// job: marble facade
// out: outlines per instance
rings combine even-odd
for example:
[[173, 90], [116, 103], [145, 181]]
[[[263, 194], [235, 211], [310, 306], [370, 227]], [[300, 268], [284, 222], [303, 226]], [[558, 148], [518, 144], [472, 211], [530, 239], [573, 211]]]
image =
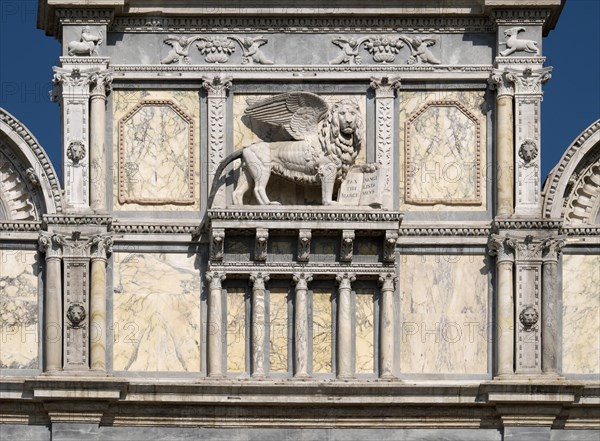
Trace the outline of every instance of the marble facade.
[[549, 74], [541, 39], [556, 26], [563, 2], [492, 0], [405, 2], [382, 0], [376, 6], [334, 0], [327, 8], [267, 0], [238, 7], [220, 3], [100, 0], [40, 1], [38, 26], [59, 40], [64, 50], [54, 69], [52, 98], [60, 103], [63, 138], [62, 183], [33, 135], [8, 112], [0, 111], [0, 439], [197, 439], [447, 439], [452, 440], [597, 439], [600, 423], [598, 408], [600, 205], [600, 122], [595, 122], [574, 140], [542, 189], [540, 183], [540, 104]]

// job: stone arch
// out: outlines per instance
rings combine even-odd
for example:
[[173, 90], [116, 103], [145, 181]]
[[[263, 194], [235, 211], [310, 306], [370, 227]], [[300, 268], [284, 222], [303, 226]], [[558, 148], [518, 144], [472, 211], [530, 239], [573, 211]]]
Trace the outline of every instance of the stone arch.
[[547, 218], [563, 218], [567, 224], [600, 224], [600, 119], [584, 130], [581, 134], [569, 147], [557, 165], [548, 177], [544, 189], [544, 195], [543, 216]]
[[46, 153], [36, 139], [26, 127], [12, 115], [0, 107], [0, 220], [16, 220], [28, 221], [41, 220], [43, 214], [51, 214], [61, 212], [63, 207], [60, 186], [54, 169]]

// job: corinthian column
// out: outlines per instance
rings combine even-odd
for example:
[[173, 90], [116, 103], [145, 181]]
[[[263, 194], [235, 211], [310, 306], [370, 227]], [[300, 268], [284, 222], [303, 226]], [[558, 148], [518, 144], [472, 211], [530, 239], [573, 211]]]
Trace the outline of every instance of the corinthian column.
[[494, 235], [491, 239], [489, 245], [490, 250], [489, 254], [496, 257], [496, 277], [497, 285], [495, 294], [496, 306], [496, 342], [497, 364], [496, 372], [497, 376], [510, 375], [514, 373], [514, 361], [513, 357], [514, 351], [514, 307], [513, 274], [514, 251], [515, 244], [508, 238]]
[[91, 80], [92, 87], [90, 97], [90, 208], [96, 211], [103, 211], [107, 209], [106, 204], [106, 157], [105, 134], [106, 127], [105, 120], [105, 115], [106, 97], [112, 82], [112, 75], [107, 71], [92, 75]]
[[208, 312], [207, 340], [208, 352], [208, 356], [207, 373], [209, 377], [219, 377], [223, 376], [222, 354], [223, 354], [223, 335], [222, 322], [223, 318], [222, 309], [222, 281], [226, 278], [225, 274], [215, 271], [206, 273], [206, 278], [209, 283]]
[[493, 72], [489, 80], [490, 84], [495, 87], [496, 91], [496, 169], [496, 211], [498, 216], [510, 216], [513, 212], [514, 208], [514, 146], [513, 100], [514, 90], [509, 74], [508, 77], [503, 71], [496, 69]]
[[225, 143], [225, 128], [227, 91], [231, 88], [232, 81], [228, 78], [213, 77], [213, 78], [204, 78], [203, 87], [207, 90], [208, 96], [208, 198], [209, 208], [214, 207], [222, 208], [226, 206], [225, 192], [222, 184], [216, 189], [212, 188], [217, 168], [225, 157], [226, 150]]
[[45, 253], [46, 270], [45, 281], [44, 312], [45, 317], [44, 330], [44, 356], [45, 364], [44, 371], [50, 373], [62, 370], [62, 277], [61, 264], [63, 249], [65, 242], [64, 238], [57, 234], [45, 233], [41, 233], [39, 240], [39, 251]]
[[542, 321], [541, 325], [542, 351], [542, 373], [552, 375], [558, 375], [558, 339], [559, 329], [558, 324], [560, 320], [559, 315], [560, 309], [559, 309], [558, 264], [558, 259], [561, 251], [565, 243], [563, 239], [548, 239], [544, 244], [543, 264], [542, 273]]
[[106, 330], [107, 326], [106, 289], [106, 268], [107, 256], [112, 250], [112, 238], [108, 236], [97, 236], [92, 239], [91, 256], [91, 278], [90, 301], [90, 355], [91, 369], [97, 371], [106, 371]]
[[297, 273], [293, 275], [293, 280], [296, 284], [295, 292], [294, 315], [294, 378], [307, 378], [308, 376], [308, 301], [307, 297], [308, 293], [308, 282], [312, 281], [312, 275], [304, 273]]
[[265, 284], [269, 279], [268, 274], [259, 272], [251, 274], [250, 279], [252, 286], [252, 314], [251, 318], [252, 332], [252, 377], [265, 377], [265, 366], [264, 368], [266, 327], [265, 318]]
[[385, 273], [380, 275], [379, 280], [381, 287], [380, 324], [380, 378], [385, 379], [390, 379], [394, 378], [393, 371], [394, 347], [394, 310], [393, 299], [397, 277], [392, 273]]
[[339, 285], [338, 292], [338, 306], [337, 347], [337, 377], [342, 379], [352, 377], [352, 331], [351, 308], [351, 283], [356, 280], [355, 274], [344, 273], [337, 276], [336, 279]]

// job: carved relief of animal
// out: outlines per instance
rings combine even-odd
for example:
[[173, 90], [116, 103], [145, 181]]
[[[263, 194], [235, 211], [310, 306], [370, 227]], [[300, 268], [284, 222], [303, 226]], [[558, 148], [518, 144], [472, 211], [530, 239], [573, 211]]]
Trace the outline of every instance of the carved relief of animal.
[[523, 39], [519, 39], [518, 36], [519, 33], [526, 31], [525, 27], [514, 27], [505, 30], [504, 34], [507, 39], [506, 43], [507, 49], [500, 52], [500, 56], [508, 56], [514, 53], [519, 51], [538, 54], [538, 44], [536, 41]]
[[244, 114], [259, 121], [284, 128], [293, 140], [255, 143], [233, 153], [223, 160], [215, 173], [215, 184], [227, 165], [237, 159], [242, 159], [242, 170], [232, 197], [235, 205], [243, 205], [243, 197], [253, 183], [253, 193], [260, 204], [278, 204], [269, 199], [266, 193], [266, 187], [272, 174], [277, 175], [287, 180], [300, 184], [321, 186], [322, 202], [326, 206], [335, 203], [332, 198], [335, 183], [341, 181], [352, 166], [361, 149], [363, 141], [363, 129], [362, 116], [358, 105], [353, 101], [348, 99], [340, 101], [330, 106], [317, 95], [306, 92], [293, 92], [274, 96], [249, 105]]
[[103, 41], [103, 36], [101, 31], [99, 35], [92, 34], [90, 28], [86, 26], [82, 31], [80, 41], [71, 41], [68, 45], [67, 51], [69, 56], [82, 55], [93, 56], [91, 55], [97, 54], [97, 48], [101, 45]]

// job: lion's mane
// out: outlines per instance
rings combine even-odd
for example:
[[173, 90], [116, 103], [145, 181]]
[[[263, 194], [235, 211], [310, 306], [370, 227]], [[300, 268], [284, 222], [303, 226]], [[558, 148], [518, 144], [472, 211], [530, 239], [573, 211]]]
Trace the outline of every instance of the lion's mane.
[[[338, 165], [337, 179], [343, 179], [353, 164], [362, 147], [363, 139], [363, 124], [360, 109], [356, 102], [350, 99], [345, 99], [332, 105], [322, 125], [321, 132], [319, 139], [322, 149], [322, 153], [329, 157], [333, 158]], [[354, 133], [347, 138], [340, 130], [338, 112], [342, 106], [349, 106], [355, 108], [356, 114]]]

